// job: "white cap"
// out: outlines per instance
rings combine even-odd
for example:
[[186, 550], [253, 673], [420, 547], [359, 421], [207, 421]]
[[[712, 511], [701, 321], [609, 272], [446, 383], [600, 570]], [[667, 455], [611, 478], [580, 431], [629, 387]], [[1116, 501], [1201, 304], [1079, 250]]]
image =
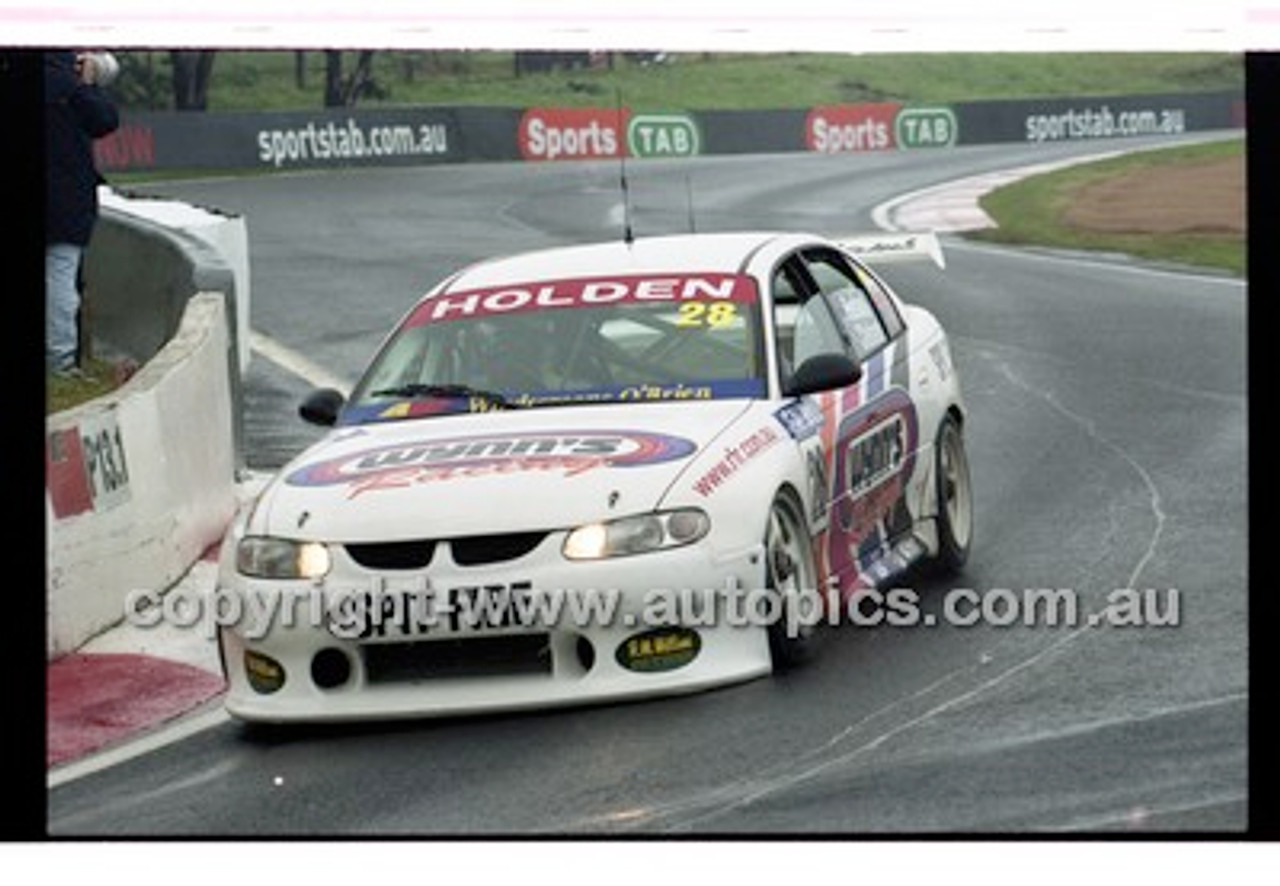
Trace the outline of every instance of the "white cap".
[[88, 54], [94, 65], [94, 82], [100, 86], [108, 86], [115, 80], [119, 73], [120, 67], [118, 60], [111, 53], [103, 51]]

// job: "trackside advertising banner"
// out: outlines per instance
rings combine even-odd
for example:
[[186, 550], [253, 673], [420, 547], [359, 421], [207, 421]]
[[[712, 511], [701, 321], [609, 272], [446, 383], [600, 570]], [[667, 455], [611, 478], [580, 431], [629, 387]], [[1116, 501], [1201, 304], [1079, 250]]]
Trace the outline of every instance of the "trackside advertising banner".
[[257, 168], [280, 169], [376, 165], [380, 166], [518, 159], [511, 137], [520, 112], [512, 109], [451, 109], [421, 108], [366, 111], [329, 111], [281, 113], [125, 113], [118, 132], [95, 143], [95, 158], [104, 172], [169, 168], [250, 169]]
[[805, 110], [772, 110], [768, 111], [703, 111], [696, 114], [703, 138], [703, 154], [722, 154], [778, 153], [804, 150]]
[[626, 130], [629, 111], [624, 108], [605, 109], [597, 108], [533, 108], [524, 112], [519, 121], [516, 140], [519, 156], [527, 161], [540, 161], [606, 159], [624, 156], [626, 141]]
[[1156, 135], [1175, 135], [1187, 132], [1244, 127], [1244, 97], [1230, 92], [1192, 95], [1113, 96], [1019, 101], [990, 101], [954, 104], [960, 135], [959, 144], [985, 144], [1007, 142], [1047, 143], [1061, 141], [1123, 138]]
[[896, 103], [875, 103], [871, 104], [847, 104], [815, 107], [806, 115], [804, 136], [806, 149], [813, 152], [830, 154], [839, 153], [859, 153], [889, 150], [897, 147], [895, 120], [903, 106]]
[[521, 116], [516, 136], [519, 155], [527, 161], [545, 161], [618, 158], [624, 156], [643, 158], [691, 157], [703, 153], [701, 129], [693, 114], [678, 111], [635, 113], [629, 108], [532, 108]]
[[116, 134], [94, 143], [98, 166], [104, 172], [157, 169], [280, 169], [522, 160], [528, 162], [692, 157], [697, 155], [797, 152], [837, 154], [947, 148], [955, 145], [1124, 138], [1244, 127], [1244, 96], [1238, 92], [1205, 94], [1126, 96], [957, 103], [949, 106], [876, 102], [827, 105], [789, 110], [694, 112], [624, 108], [412, 108], [276, 113], [126, 113]]

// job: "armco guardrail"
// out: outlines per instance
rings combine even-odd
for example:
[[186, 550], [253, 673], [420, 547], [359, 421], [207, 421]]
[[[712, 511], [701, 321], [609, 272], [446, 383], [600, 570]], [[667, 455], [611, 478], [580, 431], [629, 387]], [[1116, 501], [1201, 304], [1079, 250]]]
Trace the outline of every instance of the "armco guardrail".
[[51, 658], [72, 651], [94, 635], [122, 620], [129, 591], [166, 589], [179, 579], [209, 546], [218, 541], [236, 509], [232, 395], [228, 367], [230, 341], [226, 293], [197, 293], [188, 298], [177, 333], [126, 385], [110, 395], [46, 418], [47, 562], [47, 653]]
[[1244, 127], [1244, 94], [1238, 90], [1221, 92], [986, 101], [935, 105], [870, 102], [763, 111], [686, 111], [627, 107], [441, 108], [351, 109], [280, 113], [125, 113], [121, 129], [95, 146], [99, 167], [106, 171], [196, 168], [221, 169], [287, 169], [525, 160], [532, 162], [616, 158], [685, 157], [693, 155], [792, 152], [851, 153], [1019, 141], [1112, 138]]

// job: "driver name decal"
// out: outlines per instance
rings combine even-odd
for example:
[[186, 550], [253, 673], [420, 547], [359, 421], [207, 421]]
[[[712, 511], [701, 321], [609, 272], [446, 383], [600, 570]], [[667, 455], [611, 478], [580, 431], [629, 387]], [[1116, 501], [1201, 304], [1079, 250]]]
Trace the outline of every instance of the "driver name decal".
[[540, 432], [422, 440], [365, 450], [308, 464], [290, 473], [284, 482], [297, 486], [349, 485], [349, 498], [374, 489], [394, 488], [453, 479], [509, 474], [532, 471], [557, 471], [567, 478], [593, 469], [643, 466], [685, 458], [696, 450], [696, 445], [686, 438], [662, 434], [623, 430]]

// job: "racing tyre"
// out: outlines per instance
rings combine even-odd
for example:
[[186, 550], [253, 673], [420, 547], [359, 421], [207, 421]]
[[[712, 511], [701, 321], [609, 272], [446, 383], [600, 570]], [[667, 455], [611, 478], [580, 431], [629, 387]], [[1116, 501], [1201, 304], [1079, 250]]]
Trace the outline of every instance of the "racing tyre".
[[966, 562], [970, 551], [973, 529], [973, 500], [969, 469], [961, 427], [953, 416], [948, 415], [940, 425], [935, 446], [935, 476], [937, 499], [937, 529], [939, 548], [933, 564], [940, 575], [951, 575], [959, 572]]
[[767, 589], [777, 595], [777, 616], [768, 625], [768, 642], [775, 670], [788, 670], [812, 658], [819, 613], [806, 608], [817, 604], [817, 572], [814, 564], [812, 542], [797, 505], [787, 496], [780, 494], [771, 506], [764, 541]]

